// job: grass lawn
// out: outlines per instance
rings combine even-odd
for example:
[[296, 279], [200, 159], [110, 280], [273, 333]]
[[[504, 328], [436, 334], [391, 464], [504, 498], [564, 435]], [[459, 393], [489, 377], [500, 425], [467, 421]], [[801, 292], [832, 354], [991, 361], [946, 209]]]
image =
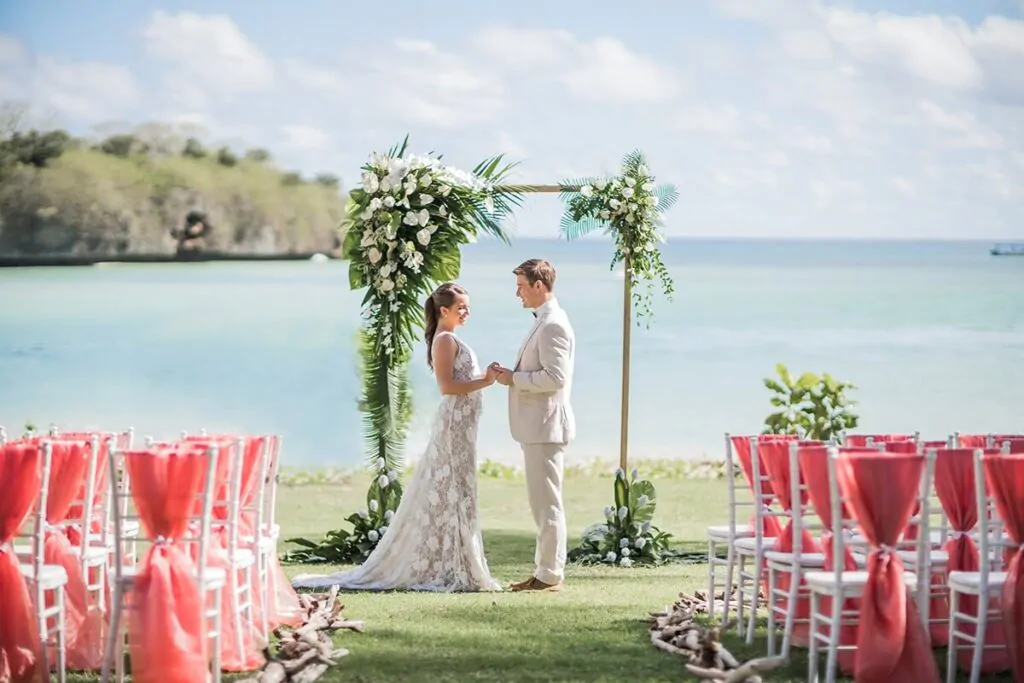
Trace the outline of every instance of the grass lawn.
[[[675, 681], [688, 678], [679, 659], [654, 649], [649, 642], [647, 613], [672, 603], [680, 590], [690, 592], [707, 587], [706, 564], [624, 569], [569, 566], [563, 591], [543, 594], [503, 593], [445, 595], [413, 593], [345, 593], [346, 616], [367, 621], [366, 634], [339, 633], [334, 641], [352, 652], [323, 681]], [[504, 584], [527, 577], [533, 569], [534, 532], [522, 479], [482, 477], [479, 496], [487, 557], [493, 574]], [[676, 547], [703, 547], [705, 526], [725, 520], [725, 483], [720, 480], [658, 479], [656, 525], [676, 536]], [[362, 504], [366, 481], [352, 477], [330, 485], [281, 486], [279, 497], [279, 520], [285, 536], [319, 537]], [[571, 545], [583, 528], [600, 520], [603, 508], [611, 501], [611, 477], [569, 473], [565, 490]], [[806, 659], [796, 650], [792, 667], [767, 679], [794, 683], [806, 679]], [[763, 636], [748, 648], [730, 634], [723, 641], [741, 659], [765, 654]], [[308, 572], [325, 573], [336, 571], [337, 566], [286, 566], [289, 575]], [[984, 680], [1011, 680], [1009, 675]]]

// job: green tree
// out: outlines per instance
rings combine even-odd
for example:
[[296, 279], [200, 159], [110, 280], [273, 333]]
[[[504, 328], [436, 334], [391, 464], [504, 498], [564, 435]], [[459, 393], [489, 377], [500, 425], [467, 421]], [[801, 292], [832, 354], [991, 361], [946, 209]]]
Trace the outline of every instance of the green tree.
[[205, 158], [207, 155], [207, 151], [201, 142], [195, 138], [188, 138], [182, 151], [182, 155], [188, 157], [198, 159]]
[[238, 161], [238, 157], [227, 147], [221, 147], [217, 153], [217, 160], [220, 165], [227, 167], [233, 167], [237, 165]]

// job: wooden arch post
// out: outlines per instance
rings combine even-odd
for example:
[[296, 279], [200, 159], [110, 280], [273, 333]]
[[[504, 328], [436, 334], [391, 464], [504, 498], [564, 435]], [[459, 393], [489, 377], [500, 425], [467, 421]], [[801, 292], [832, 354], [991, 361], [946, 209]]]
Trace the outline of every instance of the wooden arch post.
[[[622, 357], [621, 372], [619, 466], [624, 472], [628, 472], [628, 445], [631, 341], [632, 319], [630, 265], [630, 258], [627, 253], [623, 261], [624, 271], [622, 333]], [[521, 193], [561, 193], [567, 191], [579, 191], [579, 186], [573, 186], [542, 184], [508, 186]]]

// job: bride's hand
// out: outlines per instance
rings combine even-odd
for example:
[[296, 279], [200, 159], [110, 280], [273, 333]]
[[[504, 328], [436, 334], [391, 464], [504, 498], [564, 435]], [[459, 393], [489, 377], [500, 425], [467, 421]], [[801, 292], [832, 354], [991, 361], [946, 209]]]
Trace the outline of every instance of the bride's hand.
[[500, 372], [500, 368], [492, 364], [492, 365], [487, 367], [484, 378], [489, 386], [495, 383]]

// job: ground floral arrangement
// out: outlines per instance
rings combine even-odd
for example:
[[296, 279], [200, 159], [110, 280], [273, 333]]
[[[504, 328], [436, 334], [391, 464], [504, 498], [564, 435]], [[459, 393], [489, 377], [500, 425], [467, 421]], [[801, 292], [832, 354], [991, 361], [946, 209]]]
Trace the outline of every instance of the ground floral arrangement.
[[373, 154], [362, 170], [361, 186], [351, 191], [344, 226], [343, 257], [349, 261], [349, 285], [352, 290], [366, 289], [359, 348], [363, 385], [359, 409], [363, 413], [366, 456], [374, 475], [366, 496], [366, 508], [347, 517], [353, 530], [332, 530], [322, 542], [288, 539], [300, 547], [284, 557], [291, 562], [362, 563], [383, 536], [401, 499], [402, 452], [412, 408], [407, 368], [423, 326], [423, 302], [438, 285], [458, 278], [461, 264], [460, 248], [483, 233], [508, 241], [501, 224], [522, 196], [514, 187], [500, 185], [513, 166], [502, 162], [502, 156], [487, 159], [468, 172], [443, 164], [440, 156], [407, 154], [408, 138], [385, 154]]
[[570, 561], [585, 564], [604, 564], [628, 567], [638, 564], [650, 565], [663, 563], [671, 557], [668, 545], [671, 535], [660, 530], [652, 524], [656, 503], [655, 486], [648, 480], [639, 479], [639, 472], [634, 469], [629, 479], [623, 470], [617, 469], [614, 480], [614, 505], [605, 509], [605, 521], [587, 528], [582, 535], [580, 545], [569, 552]]

